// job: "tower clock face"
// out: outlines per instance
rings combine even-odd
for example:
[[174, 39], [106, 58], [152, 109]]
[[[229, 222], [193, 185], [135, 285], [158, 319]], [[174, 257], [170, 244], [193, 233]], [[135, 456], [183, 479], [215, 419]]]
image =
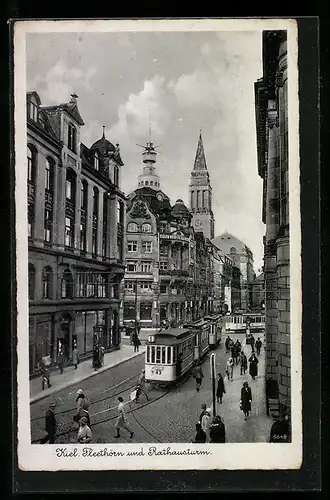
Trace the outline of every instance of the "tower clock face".
[[163, 197], [161, 193], [159, 192], [157, 195], [158, 202], [159, 201], [163, 201]]
[[195, 222], [195, 226], [197, 227], [201, 227], [202, 225], [202, 221], [198, 220]]

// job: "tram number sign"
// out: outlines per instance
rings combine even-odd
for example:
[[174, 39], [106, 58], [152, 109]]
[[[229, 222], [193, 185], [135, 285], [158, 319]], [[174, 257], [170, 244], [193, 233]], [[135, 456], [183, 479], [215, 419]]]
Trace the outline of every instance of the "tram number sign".
[[155, 375], [161, 375], [163, 371], [164, 367], [163, 366], [159, 367], [152, 366], [151, 371], [152, 374]]

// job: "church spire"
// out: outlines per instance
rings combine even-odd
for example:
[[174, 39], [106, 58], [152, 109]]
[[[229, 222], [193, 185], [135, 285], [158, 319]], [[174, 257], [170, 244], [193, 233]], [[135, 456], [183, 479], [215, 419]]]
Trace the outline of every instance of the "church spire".
[[197, 148], [193, 170], [207, 170], [206, 161], [205, 156], [203, 143], [201, 129], [200, 131], [199, 138]]

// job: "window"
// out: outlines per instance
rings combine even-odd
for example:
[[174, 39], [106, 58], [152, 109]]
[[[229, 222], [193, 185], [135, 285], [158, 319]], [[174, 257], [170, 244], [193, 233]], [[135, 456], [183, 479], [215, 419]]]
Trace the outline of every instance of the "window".
[[116, 164], [114, 167], [114, 185], [118, 187], [119, 185], [119, 168]]
[[86, 250], [86, 226], [84, 222], [81, 222], [80, 225], [80, 250], [83, 252], [87, 251]]
[[36, 153], [32, 148], [28, 146], [27, 149], [27, 153], [28, 173], [28, 181], [33, 183], [35, 182], [36, 160]]
[[48, 160], [50, 159], [46, 159], [45, 172], [45, 190], [52, 192], [53, 190], [53, 177], [54, 173], [53, 168], [53, 163]]
[[29, 115], [32, 120], [36, 122], [38, 121], [38, 107], [35, 102], [30, 101], [30, 104]]
[[149, 185], [149, 181], [145, 181], [145, 185], [148, 186]]
[[162, 294], [166, 294], [167, 292], [167, 288], [166, 284], [161, 283], [160, 286], [160, 293]]
[[171, 347], [168, 346], [167, 349], [167, 363], [170, 364], [171, 364]]
[[99, 155], [97, 151], [95, 151], [94, 156], [94, 166], [95, 170], [99, 171]]
[[134, 261], [131, 261], [127, 262], [127, 271], [130, 272], [136, 272], [137, 268], [137, 263]]
[[162, 347], [158, 346], [156, 348], [156, 363], [160, 363], [161, 361], [161, 348]]
[[168, 245], [164, 245], [160, 247], [160, 255], [169, 255], [169, 247]]
[[96, 228], [93, 224], [92, 233], [92, 253], [93, 257], [96, 257], [97, 251], [97, 226]]
[[151, 362], [150, 361], [150, 346], [147, 346], [147, 363]]
[[88, 201], [88, 186], [87, 181], [83, 180], [81, 183], [81, 207], [82, 209], [87, 211]]
[[51, 267], [48, 266], [44, 268], [43, 273], [42, 282], [43, 280], [43, 298], [46, 299], [50, 299], [52, 295], [52, 271]]
[[66, 217], [65, 220], [65, 246], [69, 247], [73, 247], [74, 239], [74, 222], [72, 218], [68, 217]]
[[30, 263], [29, 262], [28, 269], [28, 288], [29, 300], [34, 300], [35, 296], [35, 281], [36, 273], [34, 265], [33, 265]]
[[128, 241], [127, 247], [127, 251], [130, 252], [137, 252], [137, 241]]
[[155, 363], [155, 346], [151, 346], [151, 363]]
[[236, 253], [236, 249], [237, 248], [234, 247], [230, 248], [230, 253]]
[[44, 228], [44, 240], [45, 242], [49, 243], [51, 242], [52, 230], [52, 210], [46, 209], [45, 209]]
[[150, 186], [153, 186], [153, 181], [150, 181]]
[[140, 284], [141, 290], [150, 290], [148, 291], [152, 290], [152, 282], [148, 281], [144, 282], [140, 282], [142, 283]]
[[142, 261], [141, 264], [141, 272], [144, 273], [151, 273], [152, 266], [152, 262], [150, 261]]
[[161, 261], [159, 264], [160, 267], [159, 267], [161, 271], [166, 271], [168, 268], [168, 263], [165, 261]]
[[143, 241], [142, 244], [142, 252], [147, 253], [151, 253], [152, 251], [152, 242], [147, 241]]
[[142, 232], [147, 233], [151, 233], [152, 228], [150, 224], [148, 223], [144, 223], [141, 228], [142, 230]]
[[99, 204], [99, 192], [97, 188], [95, 186], [93, 189], [93, 214], [94, 216], [98, 216]]
[[135, 223], [129, 223], [127, 227], [127, 231], [130, 232], [138, 232], [138, 225]]
[[125, 279], [125, 290], [132, 291], [136, 290], [135, 289], [135, 282], [131, 281], [126, 281]]
[[73, 283], [72, 274], [70, 270], [66, 269], [63, 274], [61, 284], [61, 298], [65, 298], [70, 299], [73, 297]]
[[152, 307], [151, 303], [149, 304], [141, 304], [140, 307], [140, 319], [143, 320], [151, 320], [152, 311]]
[[103, 198], [103, 225], [102, 246], [102, 257], [104, 258], [106, 257], [107, 247], [108, 226], [108, 198], [107, 193], [104, 193]]
[[66, 201], [74, 204], [75, 202], [75, 197], [76, 191], [75, 193], [76, 181], [76, 175], [73, 170], [69, 169], [67, 169], [66, 180]]
[[76, 153], [76, 130], [73, 124], [70, 123], [68, 126], [68, 147], [72, 152]]

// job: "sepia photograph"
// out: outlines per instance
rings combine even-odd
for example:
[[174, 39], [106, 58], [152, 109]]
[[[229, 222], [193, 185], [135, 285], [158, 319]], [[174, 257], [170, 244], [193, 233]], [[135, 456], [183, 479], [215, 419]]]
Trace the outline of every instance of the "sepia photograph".
[[301, 371], [301, 295], [298, 76], [296, 23], [292, 20], [212, 20], [166, 21], [18, 21], [15, 26], [15, 188], [17, 253], [18, 463], [23, 470], [172, 469], [263, 469], [300, 468], [302, 458]]

